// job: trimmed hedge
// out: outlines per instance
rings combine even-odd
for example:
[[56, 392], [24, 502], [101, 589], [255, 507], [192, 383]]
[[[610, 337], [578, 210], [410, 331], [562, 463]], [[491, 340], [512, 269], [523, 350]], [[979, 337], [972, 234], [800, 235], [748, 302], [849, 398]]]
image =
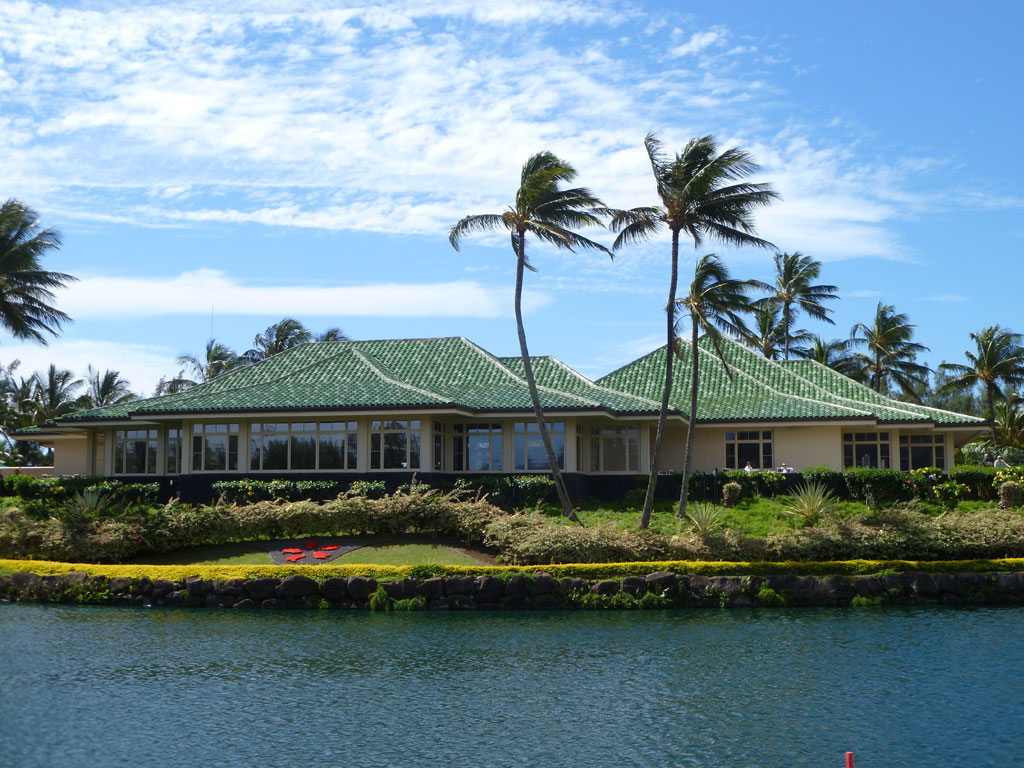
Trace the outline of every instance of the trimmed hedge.
[[4, 495], [16, 497], [28, 502], [41, 502], [33, 507], [43, 512], [53, 507], [71, 502], [77, 494], [83, 493], [87, 488], [99, 488], [102, 492], [110, 494], [117, 503], [134, 505], [141, 504], [156, 504], [160, 490], [159, 483], [126, 483], [116, 480], [105, 480], [101, 477], [60, 477], [42, 478], [22, 474], [9, 476], [3, 480]]
[[243, 480], [219, 481], [212, 484], [212, 489], [217, 496], [228, 503], [250, 503], [261, 501], [281, 499], [286, 501], [313, 500], [321, 500], [337, 497], [340, 487], [338, 482], [330, 481], [311, 481], [307, 480], [297, 481], [276, 479], [268, 480], [242, 479]]

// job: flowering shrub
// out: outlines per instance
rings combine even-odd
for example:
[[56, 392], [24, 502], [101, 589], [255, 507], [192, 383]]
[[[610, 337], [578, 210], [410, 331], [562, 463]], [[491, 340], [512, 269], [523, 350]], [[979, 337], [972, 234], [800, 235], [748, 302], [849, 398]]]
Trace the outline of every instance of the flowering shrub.
[[952, 509], [956, 508], [961, 500], [969, 497], [970, 493], [970, 489], [965, 485], [952, 481], [941, 483], [933, 485], [931, 490], [935, 498], [947, 509]]

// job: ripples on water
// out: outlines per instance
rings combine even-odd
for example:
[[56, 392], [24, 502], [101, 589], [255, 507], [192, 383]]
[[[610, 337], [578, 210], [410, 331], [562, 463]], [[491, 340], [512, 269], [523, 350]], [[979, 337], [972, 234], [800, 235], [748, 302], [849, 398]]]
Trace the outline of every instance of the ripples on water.
[[938, 608], [814, 609], [599, 613], [392, 614], [133, 609], [0, 604], [0, 766], [265, 766], [288, 765], [372, 766], [745, 766], [842, 766], [845, 750], [856, 751], [858, 768], [1009, 765], [1024, 753], [1024, 608], [953, 610]]

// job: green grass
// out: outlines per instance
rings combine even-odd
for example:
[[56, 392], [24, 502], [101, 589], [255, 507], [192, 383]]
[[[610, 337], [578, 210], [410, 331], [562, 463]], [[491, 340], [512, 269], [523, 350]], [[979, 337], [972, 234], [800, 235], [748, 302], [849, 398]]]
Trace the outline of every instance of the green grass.
[[460, 551], [442, 545], [415, 543], [409, 544], [391, 544], [363, 547], [348, 553], [332, 561], [338, 564], [414, 565], [480, 565], [480, 561]]
[[161, 565], [220, 565], [271, 564], [270, 556], [267, 551], [249, 543], [232, 543], [230, 544], [203, 546], [178, 550], [169, 552], [141, 555], [129, 561], [131, 563]]

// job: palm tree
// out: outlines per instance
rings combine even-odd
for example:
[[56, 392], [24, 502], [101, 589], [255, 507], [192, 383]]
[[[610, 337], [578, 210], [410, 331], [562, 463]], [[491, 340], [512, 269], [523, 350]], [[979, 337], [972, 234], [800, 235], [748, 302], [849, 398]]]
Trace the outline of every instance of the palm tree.
[[[722, 342], [722, 331], [734, 336], [741, 335], [744, 328], [741, 314], [750, 311], [750, 303], [745, 294], [750, 290], [759, 287], [756, 282], [732, 280], [726, 267], [714, 254], [707, 254], [697, 262], [694, 278], [688, 294], [675, 302], [680, 315], [689, 317], [691, 328], [690, 353], [691, 361], [690, 406], [682, 476], [682, 483], [678, 515], [685, 518], [688, 498], [688, 486], [691, 469], [695, 431], [698, 418], [699, 354], [698, 342], [701, 334], [710, 341], [730, 380], [732, 376]], [[685, 364], [685, 356], [677, 343], [676, 353]]]
[[[741, 331], [741, 339], [748, 346], [762, 354], [769, 360], [777, 360], [783, 358], [784, 340], [783, 328], [780, 322], [778, 308], [771, 303], [753, 303], [751, 308], [752, 324]], [[811, 335], [807, 331], [799, 330], [790, 338], [794, 341], [806, 341]]]
[[544, 416], [528, 350], [521, 308], [524, 269], [535, 270], [526, 256], [526, 236], [531, 235], [558, 248], [572, 251], [577, 248], [598, 250], [613, 256], [607, 248], [578, 234], [575, 230], [585, 226], [601, 226], [601, 217], [610, 213], [587, 188], [563, 188], [561, 184], [572, 182], [577, 174], [572, 166], [549, 152], [541, 152], [529, 158], [522, 168], [520, 188], [516, 191], [515, 202], [500, 214], [481, 214], [464, 217], [451, 228], [448, 240], [458, 252], [461, 238], [469, 233], [504, 229], [510, 232], [512, 248], [516, 256], [516, 279], [514, 305], [521, 356], [539, 431], [565, 515], [576, 522], [580, 522], [573, 508], [560, 471]]
[[739, 246], [773, 247], [771, 243], [755, 236], [752, 215], [754, 208], [770, 205], [779, 195], [767, 184], [740, 181], [759, 171], [759, 167], [748, 153], [736, 147], [720, 152], [712, 135], [691, 139], [680, 154], [671, 159], [664, 156], [661, 144], [654, 134], [647, 134], [644, 143], [651, 165], [660, 205], [636, 208], [616, 213], [612, 218], [611, 228], [619, 234], [614, 244], [616, 250], [628, 243], [646, 241], [663, 228], [667, 228], [671, 236], [671, 267], [667, 305], [665, 380], [649, 480], [640, 524], [642, 529], [649, 526], [658, 474], [673, 375], [673, 352], [675, 348], [676, 302], [679, 238], [681, 233], [692, 239], [696, 249], [708, 238]]
[[10, 198], [0, 206], [0, 325], [17, 338], [34, 340], [46, 345], [45, 333], [57, 335], [63, 323], [72, 322], [70, 317], [52, 305], [55, 298], [54, 290], [64, 287], [77, 279], [71, 275], [43, 270], [40, 261], [49, 251], [58, 249], [61, 243], [59, 234], [53, 229], [39, 230], [37, 213], [18, 201]]
[[101, 374], [90, 365], [87, 370], [86, 382], [87, 388], [85, 396], [89, 408], [97, 408], [133, 400], [138, 397], [130, 390], [130, 383], [120, 376], [120, 372], [115, 370], [106, 370]]
[[44, 421], [52, 420], [83, 408], [87, 404], [79, 392], [84, 383], [82, 379], [76, 379], [71, 371], [58, 368], [52, 363], [45, 374], [35, 373], [35, 396], [37, 417]]
[[890, 380], [906, 392], [913, 393], [926, 385], [930, 369], [926, 366], [914, 362], [918, 354], [929, 350], [925, 346], [912, 342], [913, 330], [916, 326], [909, 324], [907, 314], [897, 313], [893, 306], [878, 302], [873, 323], [870, 327], [862, 323], [855, 324], [851, 331], [850, 346], [866, 347], [866, 351], [854, 354], [853, 359], [863, 371], [870, 387], [881, 393], [888, 393]]
[[[203, 356], [189, 355], [181, 355], [177, 360], [178, 364], [184, 367], [179, 373], [177, 378], [172, 380], [169, 385], [175, 387], [179, 390], [207, 381], [240, 365], [244, 364], [244, 358], [239, 357], [231, 348], [211, 338], [206, 344]], [[185, 376], [186, 368], [191, 373], [192, 379]]]
[[777, 253], [774, 258], [776, 274], [774, 284], [758, 283], [759, 287], [770, 294], [763, 302], [780, 310], [780, 333], [783, 339], [784, 359], [788, 360], [793, 341], [801, 341], [799, 334], [806, 336], [806, 331], [793, 331], [796, 316], [802, 311], [813, 318], [835, 324], [828, 315], [831, 310], [823, 306], [822, 302], [837, 299], [837, 287], [832, 285], [816, 285], [812, 283], [819, 278], [821, 262], [795, 251], [793, 254]]
[[1024, 401], [1014, 392], [1007, 392], [1006, 396], [1000, 401], [996, 407], [993, 420], [996, 434], [999, 441], [993, 445], [1001, 444], [1010, 447], [1024, 448]]
[[280, 321], [266, 328], [264, 332], [254, 337], [253, 348], [244, 353], [243, 357], [249, 362], [259, 362], [279, 353], [308, 342], [312, 341], [312, 334], [301, 322], [293, 318], [285, 317]]
[[315, 335], [313, 341], [320, 342], [348, 341], [349, 337], [339, 328], [335, 327], [331, 327]]
[[812, 360], [835, 370], [844, 375], [859, 381], [864, 378], [855, 358], [849, 353], [850, 341], [837, 339], [827, 340], [820, 336], [808, 333], [804, 346], [796, 347], [792, 349], [793, 354], [803, 359]]
[[968, 390], [981, 383], [985, 391], [989, 419], [992, 419], [993, 441], [996, 442], [995, 411], [994, 400], [1002, 395], [1001, 383], [1015, 387], [1024, 382], [1024, 349], [1021, 345], [1022, 335], [996, 325], [969, 334], [976, 346], [976, 352], [965, 351], [969, 365], [942, 363], [939, 370], [957, 377], [945, 384], [945, 389], [956, 391]]

